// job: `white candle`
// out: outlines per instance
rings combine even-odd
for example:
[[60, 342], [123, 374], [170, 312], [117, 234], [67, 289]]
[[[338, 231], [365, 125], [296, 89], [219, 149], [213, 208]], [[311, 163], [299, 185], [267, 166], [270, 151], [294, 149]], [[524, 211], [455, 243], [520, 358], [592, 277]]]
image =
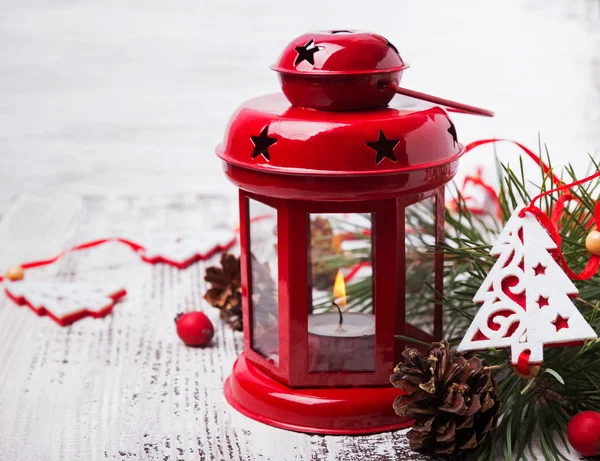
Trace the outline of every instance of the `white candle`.
[[374, 367], [375, 335], [375, 316], [371, 314], [344, 312], [342, 316], [343, 320], [342, 327], [339, 329], [339, 321], [340, 317], [338, 312], [328, 312], [321, 314], [310, 314], [308, 318], [309, 372], [318, 372], [361, 371], [372, 371]]
[[343, 323], [341, 329], [339, 328], [339, 313], [335, 312], [328, 312], [320, 314], [313, 314], [308, 316], [308, 333], [321, 336], [342, 337], [357, 337], [371, 335], [375, 335], [375, 328], [374, 315], [369, 314], [346, 312], [342, 313]]

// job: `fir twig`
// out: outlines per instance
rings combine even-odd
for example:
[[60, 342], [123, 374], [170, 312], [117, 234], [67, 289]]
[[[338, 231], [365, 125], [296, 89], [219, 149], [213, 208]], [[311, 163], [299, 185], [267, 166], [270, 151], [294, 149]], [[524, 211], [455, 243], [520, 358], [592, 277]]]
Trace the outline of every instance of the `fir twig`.
[[[580, 347], [546, 348], [544, 365], [536, 378], [528, 381], [511, 372], [505, 365], [509, 360], [508, 350], [489, 350], [478, 354], [495, 372], [499, 380], [503, 416], [496, 430], [473, 455], [474, 459], [491, 460], [499, 456], [507, 460], [536, 459], [533, 449], [535, 439], [545, 460], [566, 460], [560, 442], [568, 449], [564, 434], [569, 418], [581, 410], [600, 410], [600, 340], [593, 340]], [[451, 193], [456, 198], [456, 210], [446, 210], [446, 239], [439, 245], [445, 252], [443, 302], [445, 335], [454, 346], [463, 337], [477, 310], [472, 299], [496, 261], [489, 252], [498, 234], [517, 206], [529, 202], [534, 195], [555, 188], [548, 149], [540, 143], [540, 152], [543, 148], [551, 172], [544, 172], [540, 164], [540, 184], [534, 184], [528, 180], [522, 160], [517, 171], [499, 163], [498, 170], [500, 217], [495, 216], [495, 210], [483, 216], [476, 216], [468, 207], [458, 188]], [[436, 295], [431, 278], [434, 247], [430, 237], [434, 230], [433, 214], [422, 206], [412, 206], [406, 210], [406, 227], [413, 230], [405, 244], [407, 267], [405, 284], [407, 288], [406, 303], [406, 316], [409, 321], [426, 325], [429, 321]], [[589, 258], [584, 243], [600, 192], [600, 178], [570, 190], [573, 199], [565, 208], [559, 227], [563, 242], [562, 251], [569, 266], [576, 271], [583, 269]], [[586, 281], [573, 281], [579, 291], [577, 307], [596, 332], [600, 332], [600, 275]], [[370, 310], [372, 303], [372, 280], [368, 277], [347, 285], [349, 309]], [[370, 247], [334, 256], [328, 262], [334, 267], [347, 267], [349, 263], [371, 260]], [[538, 204], [547, 214], [551, 214], [558, 197], [556, 193], [547, 196]], [[343, 229], [365, 240], [364, 226], [354, 228], [346, 222]], [[566, 176], [572, 180], [578, 179], [571, 165], [565, 168]], [[590, 157], [592, 171], [600, 170], [600, 161]]]

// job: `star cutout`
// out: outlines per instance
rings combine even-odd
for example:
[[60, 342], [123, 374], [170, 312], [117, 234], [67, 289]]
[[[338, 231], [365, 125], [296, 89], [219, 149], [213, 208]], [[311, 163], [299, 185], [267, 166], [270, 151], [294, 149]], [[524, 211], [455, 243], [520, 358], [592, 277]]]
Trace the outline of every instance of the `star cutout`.
[[540, 295], [537, 301], [539, 308], [541, 308], [549, 305], [549, 298], [544, 297]]
[[545, 275], [545, 273], [546, 267], [544, 266], [540, 263], [538, 263], [533, 269], [535, 273], [535, 276], [541, 275]]
[[564, 318], [559, 314], [558, 313], [557, 317], [552, 323], [555, 327], [557, 332], [564, 328], [568, 328], [569, 327], [568, 322], [568, 318]]
[[268, 150], [270, 146], [277, 142], [277, 139], [268, 137], [268, 126], [265, 126], [261, 132], [259, 136], [251, 136], [251, 140], [255, 147], [252, 155], [252, 159], [256, 158], [257, 156], [262, 155], [268, 162], [270, 159]]
[[450, 124], [450, 126], [447, 131], [447, 132], [452, 136], [454, 145], [455, 147], [458, 142], [456, 128], [454, 124], [451, 120], [449, 120]]
[[390, 41], [386, 39], [386, 45], [391, 48], [395, 51], [395, 53], [399, 55], [399, 51], [398, 50]]
[[315, 63], [314, 58], [314, 54], [324, 47], [315, 46], [313, 38], [304, 45], [295, 47], [295, 49], [298, 54], [295, 60], [294, 65], [296, 66], [302, 62], [306, 61], [312, 65], [316, 64]]
[[378, 165], [385, 157], [394, 162], [397, 162], [396, 158], [394, 154], [393, 150], [400, 140], [398, 139], [394, 139], [388, 140], [381, 129], [379, 133], [379, 138], [377, 141], [367, 142], [367, 146], [373, 149], [377, 152], [376, 163]]

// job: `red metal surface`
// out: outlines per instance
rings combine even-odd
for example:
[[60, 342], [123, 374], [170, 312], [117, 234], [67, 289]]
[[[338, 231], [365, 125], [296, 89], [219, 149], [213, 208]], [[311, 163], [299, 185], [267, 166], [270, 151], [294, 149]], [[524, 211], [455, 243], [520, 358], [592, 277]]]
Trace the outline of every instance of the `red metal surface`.
[[326, 111], [345, 111], [381, 108], [385, 107], [395, 95], [395, 89], [399, 84], [401, 79], [402, 71], [379, 74], [365, 74], [338, 76], [314, 76], [291, 74], [278, 74], [282, 90], [289, 102], [294, 106]]
[[385, 107], [392, 99], [396, 93], [441, 105], [459, 112], [493, 117], [492, 111], [420, 92], [399, 87], [403, 71], [409, 66], [404, 62], [395, 46], [382, 36], [366, 32], [345, 30], [340, 31], [333, 30], [302, 35], [294, 40], [285, 48], [278, 61], [271, 69], [278, 72], [283, 92], [292, 105], [319, 110], [339, 111], [371, 109]]
[[394, 96], [395, 89], [401, 81], [402, 73], [408, 66], [401, 58], [396, 48], [384, 37], [371, 33], [356, 31], [327, 31], [303, 35], [295, 39], [285, 48], [278, 61], [271, 69], [278, 72], [283, 92], [292, 105], [320, 110], [341, 111], [385, 107]]
[[[287, 45], [275, 64], [271, 68], [278, 72], [288, 74], [329, 75], [344, 75], [380, 73], [403, 70], [409, 66], [402, 59], [394, 46], [382, 36], [373, 33], [358, 31], [337, 31], [333, 30], [305, 34], [296, 38]], [[306, 59], [302, 59], [301, 52], [303, 48], [317, 50], [306, 54]], [[311, 57], [314, 63], [310, 63]]]
[[[241, 106], [231, 119], [223, 143], [217, 147], [217, 155], [229, 164], [260, 171], [292, 175], [330, 176], [347, 175], [357, 176], [382, 175], [441, 167], [458, 159], [464, 152], [464, 147], [456, 141], [449, 130], [454, 126], [445, 110], [436, 106], [418, 104], [398, 96], [395, 106], [371, 111], [327, 112], [291, 107], [280, 93], [252, 99]], [[386, 158], [377, 163], [377, 151], [366, 143], [377, 142], [382, 132], [388, 140], [398, 140], [393, 150], [396, 161]], [[277, 141], [268, 148], [269, 160], [262, 155], [254, 157], [255, 145], [252, 137], [258, 137], [268, 127], [268, 137]]]
[[436, 191], [436, 206], [435, 235], [437, 248], [435, 256], [435, 289], [437, 293], [435, 297], [436, 303], [435, 302], [433, 337], [434, 341], [440, 341], [444, 338], [443, 334], [443, 307], [442, 300], [444, 272], [444, 252], [440, 249], [445, 239], [445, 188], [441, 187]]
[[240, 167], [230, 164], [224, 165], [226, 177], [239, 188], [256, 194], [286, 199], [307, 200], [342, 200], [346, 202], [353, 201], [390, 198], [417, 193], [424, 192], [446, 184], [455, 176], [459, 161], [456, 160], [447, 164], [433, 168], [392, 175], [384, 175], [380, 176], [372, 175], [358, 178], [344, 175], [316, 177], [309, 175], [277, 175]]
[[[401, 392], [390, 385], [389, 378], [405, 344], [393, 337], [398, 334], [429, 340], [433, 338], [405, 322], [405, 207], [431, 196], [437, 197], [435, 239], [442, 240], [444, 229], [443, 189], [455, 174], [464, 147], [458, 142], [455, 126], [443, 108], [398, 95], [390, 107], [384, 107], [393, 96], [405, 65], [395, 48], [382, 37], [372, 34], [339, 31], [305, 35], [291, 42], [273, 68], [280, 74], [284, 94], [275, 94], [252, 99], [241, 106], [233, 116], [217, 154], [224, 162], [226, 176], [240, 189], [240, 230], [244, 326], [244, 354], [239, 358], [224, 389], [228, 400], [235, 408], [254, 419], [279, 427], [310, 433], [349, 434], [377, 432], [405, 427], [409, 422], [393, 414], [392, 401]], [[374, 371], [308, 372], [308, 315], [312, 310], [309, 216], [313, 213], [372, 213], [373, 277], [373, 309], [375, 313]], [[252, 286], [250, 266], [248, 199], [252, 198], [277, 209], [279, 360], [277, 365], [252, 349]], [[433, 334], [438, 339], [442, 334], [442, 310], [439, 301], [434, 308]], [[435, 288], [442, 292], [443, 254], [435, 256]]]
[[341, 435], [346, 434], [357, 435], [395, 430], [407, 427], [413, 422], [395, 415], [392, 405], [396, 397], [402, 395], [402, 391], [393, 387], [315, 388], [291, 389], [263, 373], [242, 355], [236, 361], [232, 374], [225, 384], [225, 395], [229, 403], [237, 410], [249, 417], [266, 424], [285, 429], [308, 433]]
[[416, 91], [405, 88], [401, 88], [396, 84], [394, 91], [398, 94], [441, 105], [456, 112], [490, 117], [494, 117], [494, 112], [490, 110], [462, 103]]
[[[278, 209], [277, 220], [279, 274], [279, 365], [275, 364], [253, 350], [251, 342], [252, 332], [249, 327], [244, 330], [246, 359], [272, 378], [293, 387], [310, 387], [389, 386], [389, 376], [403, 348], [402, 342], [395, 339], [395, 334], [403, 334], [430, 341], [431, 337], [414, 328], [408, 332], [404, 322], [404, 241], [404, 208], [410, 204], [418, 202], [434, 194], [439, 196], [443, 188], [433, 191], [396, 198], [364, 201], [314, 201], [278, 199], [241, 191], [240, 196], [241, 223], [248, 220], [246, 205], [248, 197]], [[373, 213], [374, 219], [374, 299], [376, 319], [375, 371], [360, 372], [310, 373], [308, 363], [308, 346], [307, 317], [311, 304], [311, 289], [308, 277], [310, 262], [309, 257], [308, 223], [310, 213]], [[243, 303], [245, 325], [252, 325], [251, 281], [247, 255], [249, 251], [246, 226], [241, 226]], [[435, 310], [435, 332], [440, 335], [442, 310], [438, 306]], [[443, 231], [443, 213], [440, 217], [438, 209], [438, 232]], [[438, 273], [444, 261], [438, 257], [436, 261]]]
[[[395, 200], [376, 200], [364, 202], [317, 202], [293, 201], [286, 204], [291, 219], [287, 226], [290, 240], [293, 244], [279, 252], [280, 268], [282, 261], [290, 267], [289, 278], [280, 273], [280, 284], [288, 284], [291, 290], [289, 298], [292, 327], [288, 337], [291, 361], [294, 365], [290, 375], [290, 385], [298, 387], [319, 386], [389, 386], [389, 375], [394, 366], [395, 329], [395, 318], [398, 313], [395, 302], [395, 279], [397, 275], [397, 269], [394, 264], [396, 244], [395, 209]], [[375, 370], [370, 372], [360, 372], [310, 373], [308, 363], [308, 343], [307, 314], [311, 307], [311, 289], [308, 279], [308, 213], [374, 213], [374, 227], [377, 231], [373, 240], [375, 285], [373, 298], [375, 307]]]

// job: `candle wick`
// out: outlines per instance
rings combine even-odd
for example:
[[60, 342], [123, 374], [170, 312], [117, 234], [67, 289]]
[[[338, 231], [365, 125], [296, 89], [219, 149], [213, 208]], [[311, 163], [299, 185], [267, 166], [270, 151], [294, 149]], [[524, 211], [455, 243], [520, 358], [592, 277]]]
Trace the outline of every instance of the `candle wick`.
[[336, 300], [332, 300], [332, 305], [336, 307], [338, 311], [339, 315], [339, 323], [337, 329], [337, 331], [344, 331], [343, 328], [343, 316], [342, 311], [338, 304], [334, 301]]

